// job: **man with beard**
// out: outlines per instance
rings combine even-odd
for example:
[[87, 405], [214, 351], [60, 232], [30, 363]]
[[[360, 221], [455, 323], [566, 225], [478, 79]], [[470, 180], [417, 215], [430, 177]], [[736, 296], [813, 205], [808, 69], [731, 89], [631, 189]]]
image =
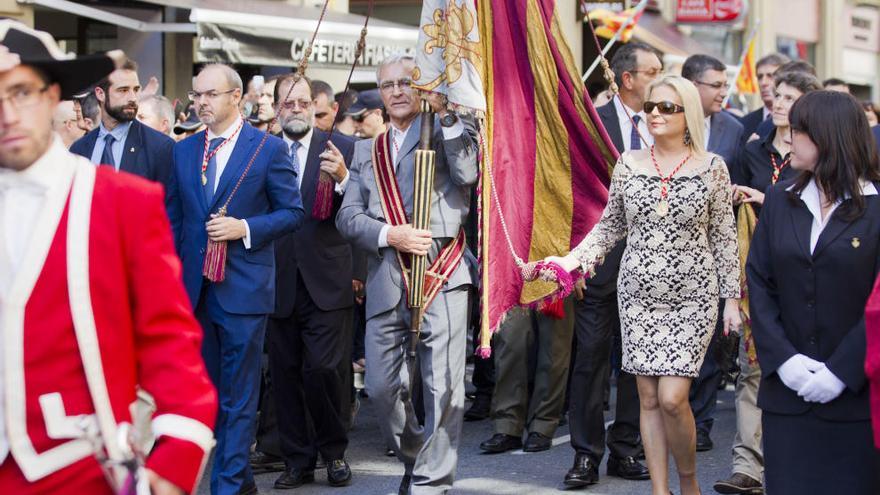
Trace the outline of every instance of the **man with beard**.
[[[328, 134], [315, 128], [315, 100], [310, 80], [289, 75], [278, 80], [275, 91], [283, 140], [290, 151], [306, 214], [300, 229], [279, 239], [276, 245], [276, 289], [275, 310], [269, 321], [267, 341], [270, 373], [282, 451], [286, 468], [273, 486], [277, 489], [290, 489], [313, 481], [317, 454], [321, 455], [326, 464], [328, 483], [333, 487], [350, 483], [351, 472], [344, 456], [347, 447], [348, 401], [344, 399], [350, 394], [353, 292], [351, 247], [337, 230], [334, 221], [349, 179], [346, 162], [351, 163], [354, 139], [336, 134], [328, 141]], [[331, 217], [323, 220], [314, 219], [312, 212], [320, 172], [328, 173], [336, 184]]]
[[124, 171], [161, 183], [167, 187], [172, 158], [172, 149], [174, 142], [171, 138], [137, 121], [139, 95], [141, 88], [138, 77], [136, 64], [128, 59], [121, 67], [99, 82], [93, 91], [101, 107], [101, 124], [71, 145], [70, 151], [89, 159], [95, 164], [112, 166], [118, 171]]
[[[195, 78], [189, 96], [207, 129], [175, 144], [168, 196], [168, 214], [183, 264], [183, 278], [192, 306], [204, 332], [202, 352], [209, 373], [219, 393], [221, 407], [217, 418], [215, 459], [211, 475], [211, 491], [215, 494], [251, 494], [257, 491], [249, 461], [249, 450], [255, 434], [262, 357], [267, 317], [275, 308], [275, 241], [298, 228], [304, 216], [295, 173], [288, 150], [282, 140], [257, 130], [243, 120], [239, 111], [243, 86], [240, 76], [227, 65], [211, 64], [204, 67]], [[226, 256], [217, 260], [217, 266], [225, 269], [225, 277], [208, 269], [209, 278], [203, 275], [206, 255], [211, 252], [208, 240], [226, 245]]]

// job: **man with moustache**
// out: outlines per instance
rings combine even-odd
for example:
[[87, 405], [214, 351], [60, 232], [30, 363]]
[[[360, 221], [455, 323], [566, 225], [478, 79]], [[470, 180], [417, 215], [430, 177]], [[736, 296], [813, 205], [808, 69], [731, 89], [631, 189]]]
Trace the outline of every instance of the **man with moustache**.
[[[723, 110], [722, 106], [728, 92], [729, 84], [726, 73], [726, 66], [719, 60], [711, 56], [698, 54], [690, 56], [682, 65], [682, 76], [694, 83], [699, 93], [705, 117], [706, 141], [706, 150], [721, 156], [724, 160], [729, 171], [731, 183], [736, 184], [742, 181], [738, 157], [744, 141], [742, 124], [734, 117]], [[714, 447], [710, 434], [714, 421], [718, 389], [724, 372], [716, 359], [718, 352], [720, 328], [723, 322], [719, 319], [717, 328], [709, 346], [698, 377], [692, 382], [690, 393], [690, 403], [696, 423], [696, 448], [697, 452], [710, 450]]]
[[[431, 230], [416, 230], [404, 220], [412, 215], [415, 151], [420, 139], [420, 96], [412, 87], [413, 57], [398, 55], [386, 58], [377, 70], [377, 82], [392, 126], [383, 136], [356, 142], [350, 180], [336, 223], [342, 235], [369, 254], [366, 288], [366, 335], [367, 389], [376, 408], [383, 436], [406, 468], [398, 493], [447, 493], [454, 481], [463, 412], [468, 293], [472, 280], [467, 266], [460, 260], [465, 248], [463, 226], [469, 214], [471, 190], [477, 179], [477, 139], [473, 124], [447, 110], [441, 95], [431, 94], [428, 100], [436, 113], [433, 146], [437, 154], [431, 210]], [[435, 299], [425, 308], [416, 362], [421, 376], [425, 418], [424, 427], [418, 424], [411, 404], [405, 404], [401, 394], [413, 391], [404, 357], [408, 345], [411, 315], [403, 280], [408, 275], [398, 261], [412, 255], [427, 255], [429, 270], [444, 282]], [[378, 188], [377, 176], [385, 186], [395, 180], [397, 187]]]
[[174, 142], [171, 138], [137, 121], [138, 101], [141, 87], [139, 82], [136, 63], [128, 59], [122, 66], [100, 81], [94, 89], [94, 94], [101, 106], [101, 118], [99, 126], [78, 140], [71, 146], [70, 151], [87, 158], [95, 164], [113, 166], [116, 170], [132, 173], [167, 186], [170, 173], [172, 150]]
[[[336, 184], [333, 205], [334, 214], [339, 208], [350, 177], [345, 162], [351, 163], [354, 139], [335, 134], [329, 142], [327, 133], [315, 128], [315, 101], [311, 81], [291, 74], [279, 79], [275, 93], [283, 139], [290, 152], [303, 200], [305, 215], [302, 226], [294, 233], [283, 236], [276, 243], [276, 289], [275, 310], [269, 320], [267, 340], [270, 372], [278, 426], [286, 469], [275, 482], [275, 489], [291, 489], [314, 481], [314, 471], [318, 453], [325, 460], [328, 484], [341, 487], [351, 481], [351, 472], [344, 456], [347, 447], [348, 401], [341, 400], [349, 394], [350, 382], [352, 306], [354, 302], [351, 247], [334, 225], [335, 214], [324, 220], [313, 218], [312, 211], [320, 172], [328, 173]], [[340, 370], [347, 370], [347, 376], [340, 375]]]
[[[262, 355], [267, 318], [275, 307], [275, 241], [298, 228], [304, 216], [296, 177], [287, 148], [281, 139], [263, 134], [242, 120], [239, 110], [243, 84], [240, 77], [230, 66], [209, 63], [194, 79], [190, 98], [207, 129], [175, 144], [168, 198], [168, 213], [183, 266], [183, 278], [192, 306], [205, 334], [202, 353], [210, 375], [219, 392], [220, 404], [216, 430], [217, 444], [211, 478], [211, 490], [213, 494], [257, 493], [248, 457], [255, 431]], [[211, 281], [203, 275], [207, 241], [226, 242], [225, 279]]]

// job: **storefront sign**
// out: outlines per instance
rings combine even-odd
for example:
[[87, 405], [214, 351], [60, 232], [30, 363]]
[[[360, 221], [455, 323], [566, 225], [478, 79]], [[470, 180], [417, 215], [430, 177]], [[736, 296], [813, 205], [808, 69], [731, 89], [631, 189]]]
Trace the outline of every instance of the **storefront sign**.
[[877, 8], [865, 6], [857, 6], [848, 10], [849, 25], [849, 29], [844, 29], [845, 45], [849, 47], [877, 53], [880, 49], [880, 12]]
[[[265, 66], [294, 66], [301, 60], [313, 33], [210, 23], [197, 23], [198, 35], [196, 47], [195, 61], [199, 63], [216, 62]], [[310, 64], [315, 67], [336, 68], [346, 68], [351, 66], [354, 61], [357, 39], [348, 37], [330, 36], [323, 36], [319, 34], [312, 49]], [[397, 43], [390, 40], [372, 39], [368, 36], [364, 51], [358, 65], [362, 67], [377, 67], [384, 58], [396, 53], [414, 54], [414, 46]]]
[[733, 22], [743, 13], [743, 4], [742, 0], [677, 0], [676, 17], [677, 22], [690, 23], [706, 23]]

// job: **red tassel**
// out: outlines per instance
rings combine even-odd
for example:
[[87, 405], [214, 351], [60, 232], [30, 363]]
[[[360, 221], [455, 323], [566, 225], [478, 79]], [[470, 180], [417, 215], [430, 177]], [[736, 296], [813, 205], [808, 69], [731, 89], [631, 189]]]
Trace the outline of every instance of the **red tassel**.
[[217, 283], [223, 281], [225, 277], [225, 266], [227, 254], [227, 241], [217, 242], [208, 240], [203, 269], [203, 274], [209, 281]]
[[541, 313], [549, 318], [558, 320], [562, 320], [565, 316], [565, 311], [562, 298], [558, 298], [550, 302], [545, 302], [540, 309]]
[[331, 216], [335, 183], [328, 173], [321, 171], [316, 189], [316, 193], [312, 213], [312, 217], [318, 220], [326, 220]]

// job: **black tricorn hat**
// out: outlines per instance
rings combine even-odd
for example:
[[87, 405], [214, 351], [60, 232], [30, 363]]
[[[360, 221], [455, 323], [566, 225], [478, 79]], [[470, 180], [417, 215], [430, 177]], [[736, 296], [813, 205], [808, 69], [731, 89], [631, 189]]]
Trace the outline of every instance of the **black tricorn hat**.
[[61, 85], [61, 99], [69, 99], [102, 79], [115, 69], [116, 64], [109, 54], [98, 54], [77, 57], [63, 52], [49, 33], [32, 29], [16, 21], [5, 19], [0, 21], [0, 45], [4, 46], [12, 53], [19, 55], [22, 65], [28, 65], [37, 68], [46, 73], [52, 82]]

